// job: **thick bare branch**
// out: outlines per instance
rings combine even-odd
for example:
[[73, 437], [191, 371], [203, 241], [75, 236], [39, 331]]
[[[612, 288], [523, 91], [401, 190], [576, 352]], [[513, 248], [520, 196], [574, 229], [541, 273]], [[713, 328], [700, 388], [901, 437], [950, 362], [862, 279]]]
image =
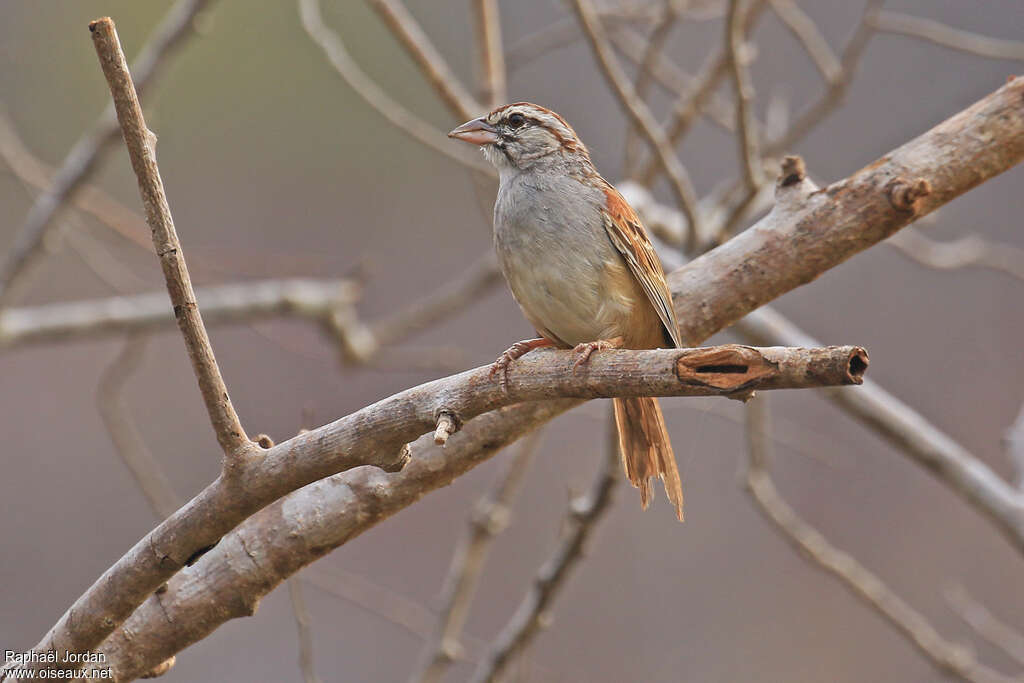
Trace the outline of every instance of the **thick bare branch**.
[[[388, 475], [378, 470], [363, 468], [315, 482], [288, 495], [248, 519], [199, 560], [188, 572], [180, 572], [168, 581], [166, 592], [149, 596], [117, 632], [97, 649], [105, 654], [117, 681], [129, 681], [171, 655], [198, 641], [229, 619], [252, 615], [258, 602], [286, 577], [415, 502], [428, 492], [444, 486], [539, 425], [577, 404], [572, 400], [520, 404], [473, 419], [442, 450], [425, 439], [415, 445], [413, 458], [401, 472]], [[381, 458], [391, 455], [387, 444]]]
[[483, 111], [483, 106], [473, 97], [454, 73], [413, 16], [400, 0], [368, 0], [372, 6], [419, 67], [424, 76], [451, 112], [461, 120], [479, 116]]
[[[1018, 163], [1024, 153], [1024, 117], [1018, 105], [1024, 93], [1024, 79], [1016, 79], [971, 107], [855, 175], [801, 202], [785, 200], [763, 223], [676, 272], [670, 279], [684, 339], [699, 340], [730, 324], [772, 298], [810, 280], [828, 268], [875, 243], [917, 216], [905, 206], [907, 197], [889, 184], [899, 176], [927, 178], [937, 190], [917, 202], [919, 211], [930, 210]], [[365, 420], [381, 404], [274, 447], [259, 462], [275, 475], [242, 477], [246, 499], [225, 508], [224, 483], [218, 481], [146, 538], [115, 565], [73, 606], [78, 634], [76, 641], [83, 650], [95, 646], [200, 548], [205, 547], [265, 503], [302, 484], [369, 460], [392, 468], [403, 460], [398, 455], [402, 444], [435, 427], [433, 410], [411, 419], [405, 402], [396, 410], [385, 403], [383, 408], [396, 414], [377, 430]], [[439, 471], [425, 475], [418, 460], [411, 465], [422, 478], [377, 479], [378, 486], [352, 495], [342, 512], [345, 532], [338, 544], [366, 529], [472, 465], [452, 455], [477, 423], [488, 425], [483, 443], [491, 447], [516, 430], [529, 430], [575, 404], [572, 400], [521, 406], [472, 421], [449, 441]], [[133, 640], [135, 658], [176, 651], [202, 634], [183, 628], [187, 612], [179, 612], [175, 628], [183, 633], [164, 642]], [[65, 617], [38, 646], [42, 652], [68, 642], [69, 623]], [[781, 267], [778, 251], [767, 247], [776, 241], [789, 243], [803, 258], [794, 266]], [[201, 595], [212, 611], [221, 610], [230, 598], [217, 592]], [[134, 622], [133, 633], [165, 621], [158, 604], [151, 621]], [[207, 633], [230, 616], [202, 621]], [[393, 485], [399, 481], [415, 486], [399, 497]], [[292, 572], [275, 564], [275, 584]], [[465, 455], [468, 460], [487, 457], [491, 450]], [[194, 580], [206, 574], [190, 572], [179, 580]], [[299, 534], [287, 543], [305, 544], [305, 536]], [[262, 592], [247, 593], [245, 584], [236, 589], [257, 599]], [[145, 670], [169, 656], [164, 654], [150, 661]], [[300, 565], [309, 561], [307, 554], [293, 560]], [[528, 365], [531, 353], [514, 365]], [[719, 269], [732, 267], [732, 279]], [[795, 268], [796, 279], [789, 277], [789, 268]], [[389, 503], [377, 506], [383, 496]]]
[[496, 174], [491, 164], [486, 164], [478, 154], [472, 154], [463, 150], [463, 146], [452, 146], [444, 133], [411, 112], [391, 97], [355, 63], [338, 35], [323, 22], [319, 0], [298, 0], [299, 11], [302, 24], [309, 36], [323, 51], [331, 64], [344, 81], [368, 104], [386, 120], [418, 142], [475, 171], [496, 178]]
[[977, 683], [1007, 683], [1011, 680], [980, 664], [968, 647], [945, 640], [926, 619], [855, 558], [833, 546], [822, 534], [799, 517], [780, 495], [768, 472], [768, 419], [763, 396], [747, 406], [747, 432], [749, 451], [749, 465], [746, 478], [746, 486], [762, 513], [789, 542], [818, 567], [834, 575], [855, 595], [879, 613], [908, 638], [929, 661], [942, 670]]
[[[0, 271], [0, 308], [9, 304], [15, 293], [12, 286], [32, 265], [44, 247], [45, 237], [54, 218], [65, 203], [92, 173], [120, 132], [113, 108], [108, 106], [90, 130], [75, 143], [48, 187], [37, 198], [21, 226], [13, 245], [4, 258]], [[137, 88], [139, 92], [156, 79], [169, 57], [190, 33], [196, 15], [209, 4], [209, 0], [179, 0], [168, 12], [139, 54], [133, 67]]]
[[564, 535], [558, 546], [549, 558], [540, 568], [515, 612], [497, 636], [489, 651], [481, 661], [471, 679], [475, 683], [489, 683], [500, 680], [504, 671], [550, 621], [553, 602], [584, 555], [586, 543], [597, 524], [609, 508], [614, 487], [619, 480], [619, 459], [618, 438], [613, 416], [609, 416], [607, 442], [599, 471], [588, 493], [572, 501], [564, 524]]
[[[668, 276], [671, 290], [685, 294], [674, 301], [685, 339], [700, 339], [736, 321], [759, 306], [800, 285], [881, 240], [989, 178], [1011, 168], [1024, 158], [1024, 110], [1019, 103], [1024, 94], [1024, 78], [1013, 78], [1000, 89], [847, 178], [817, 190], [809, 180], [781, 178], [773, 211], [751, 228], [719, 248], [702, 255]], [[742, 265], [751, 261], [760, 264], [755, 270]]]
[[946, 25], [935, 20], [889, 11], [880, 11], [870, 19], [872, 27], [878, 31], [897, 34], [924, 40], [956, 50], [994, 59], [1024, 60], [1024, 42], [997, 38], [973, 33]]
[[492, 542], [507, 526], [511, 512], [510, 508], [539, 444], [541, 430], [537, 430], [526, 436], [494, 487], [476, 503], [470, 517], [468, 530], [456, 549], [443, 587], [437, 627], [424, 646], [417, 669], [409, 681], [438, 682], [451, 663], [461, 658], [463, 650], [461, 642], [464, 627]]
[[652, 148], [656, 157], [667, 173], [680, 208], [688, 219], [691, 236], [699, 233], [699, 218], [697, 208], [697, 197], [688, 174], [676, 155], [666, 134], [647, 106], [639, 97], [615, 56], [590, 0], [573, 0], [578, 17], [601, 69], [626, 113], [643, 134]]
[[154, 246], [166, 279], [169, 296], [212, 424], [219, 443], [228, 458], [241, 457], [251, 446], [230, 400], [197, 305], [184, 257], [175, 229], [155, 157], [156, 138], [146, 125], [135, 89], [112, 20], [105, 18], [92, 22], [89, 26], [100, 63], [111, 90], [117, 115], [138, 182], [148, 224], [152, 230]]
[[825, 349], [761, 349], [731, 345], [722, 347], [642, 351], [608, 351], [595, 354], [582, 369], [575, 367], [576, 355], [570, 350], [536, 350], [509, 367], [506, 386], [491, 379], [489, 365], [403, 391], [339, 420], [242, 459], [139, 542], [80, 597], [37, 648], [77, 652], [96, 646], [150, 594], [189, 561], [242, 521], [281, 496], [330, 475], [362, 465], [373, 465], [389, 471], [400, 469], [410, 460], [406, 444], [434, 428], [437, 416], [446, 411], [462, 424], [480, 415], [518, 402], [567, 397], [580, 398], [671, 395], [747, 397], [754, 390], [819, 386], [823, 383], [860, 383], [867, 357], [859, 347], [832, 347]]

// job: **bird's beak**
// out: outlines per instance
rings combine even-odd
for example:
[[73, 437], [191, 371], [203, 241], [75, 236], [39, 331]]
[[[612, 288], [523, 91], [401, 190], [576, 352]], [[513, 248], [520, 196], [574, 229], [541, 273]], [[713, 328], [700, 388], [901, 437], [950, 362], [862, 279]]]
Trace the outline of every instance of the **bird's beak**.
[[497, 129], [490, 125], [482, 118], [478, 118], [465, 123], [448, 133], [448, 137], [454, 138], [478, 145], [484, 145], [497, 142], [499, 138]]

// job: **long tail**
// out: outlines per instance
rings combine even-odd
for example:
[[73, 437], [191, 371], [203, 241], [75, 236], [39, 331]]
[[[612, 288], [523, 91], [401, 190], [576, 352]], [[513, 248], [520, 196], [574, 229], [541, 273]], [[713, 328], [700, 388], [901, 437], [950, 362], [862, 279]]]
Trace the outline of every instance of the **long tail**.
[[675, 508], [678, 519], [683, 521], [683, 495], [680, 477], [663, 416], [657, 398], [639, 398], [613, 399], [615, 417], [619, 439], [620, 452], [625, 473], [634, 487], [640, 489], [642, 505], [646, 510], [653, 496], [653, 487], [650, 477], [661, 476], [667, 496]]

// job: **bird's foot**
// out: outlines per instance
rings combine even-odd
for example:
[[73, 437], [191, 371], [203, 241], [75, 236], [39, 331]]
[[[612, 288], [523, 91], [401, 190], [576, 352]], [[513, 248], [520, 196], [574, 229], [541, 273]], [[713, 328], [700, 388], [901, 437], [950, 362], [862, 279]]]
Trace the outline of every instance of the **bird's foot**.
[[534, 349], [555, 346], [551, 340], [544, 338], [536, 338], [517, 342], [507, 349], [492, 363], [489, 373], [489, 378], [493, 381], [498, 375], [500, 384], [503, 390], [507, 391], [507, 374], [508, 368], [511, 363]]
[[575, 362], [573, 368], [574, 372], [581, 366], [587, 363], [592, 355], [595, 351], [622, 348], [624, 341], [621, 336], [610, 339], [598, 340], [579, 344], [574, 347], [574, 352], [580, 355]]

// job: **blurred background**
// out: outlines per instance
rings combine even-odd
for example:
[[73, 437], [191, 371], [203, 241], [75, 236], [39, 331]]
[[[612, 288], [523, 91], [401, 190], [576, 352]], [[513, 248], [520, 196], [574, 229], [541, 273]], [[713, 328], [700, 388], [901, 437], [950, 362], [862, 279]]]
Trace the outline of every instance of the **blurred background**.
[[[195, 30], [147, 93], [144, 102], [177, 228], [197, 286], [285, 277], [360, 279], [359, 317], [378, 321], [461, 274], [489, 250], [494, 186], [393, 128], [345, 84], [303, 30], [295, 3], [220, 0], [195, 17]], [[688, 521], [680, 526], [662, 496], [643, 514], [636, 492], [623, 483], [544, 630], [515, 669], [516, 681], [786, 681], [943, 680], [940, 672], [885, 620], [795, 551], [766, 523], [740, 485], [745, 461], [742, 405], [722, 400], [662, 400], [684, 481]], [[0, 650], [31, 647], [76, 597], [158, 521], [113, 446], [96, 407], [97, 383], [123, 347], [119, 337], [32, 344], [0, 351], [0, 425], [2, 429]], [[1024, 631], [1024, 576], [1021, 558], [987, 520], [883, 441], [810, 391], [773, 393], [774, 473], [782, 493], [799, 514], [876, 573], [948, 638], [971, 645], [989, 666], [1011, 674], [1023, 665], [973, 631], [950, 596], [961, 588], [1009, 625]], [[825, 344], [863, 344], [872, 355], [869, 375], [1009, 480], [1017, 476], [1002, 439], [1024, 402], [1024, 282], [1003, 269], [929, 269], [890, 245], [879, 245], [777, 301], [777, 309]], [[320, 425], [407, 387], [494, 359], [509, 344], [532, 334], [503, 285], [484, 289], [457, 313], [385, 350], [366, 367], [348, 363], [316, 327], [295, 319], [210, 327], [214, 348], [246, 430], [284, 440], [302, 426]], [[432, 627], [431, 611], [472, 506], [502, 470], [507, 451], [301, 572], [310, 611], [315, 669], [325, 681], [403, 681], [415, 667], [422, 640], [403, 621]], [[172, 3], [99, 0], [1, 1], [0, 98], [11, 127], [30, 153], [56, 167], [110, 99], [86, 28], [89, 19], [111, 15], [129, 57], [135, 54]], [[954, 51], [927, 41], [882, 32], [872, 37], [843, 105], [793, 148], [820, 184], [840, 179], [998, 88], [1022, 64]], [[606, 405], [592, 401], [546, 427], [506, 531], [495, 543], [466, 630], [470, 656], [479, 655], [514, 610], [535, 571], [557, 544], [568, 499], [588, 486], [601, 461]], [[574, 27], [572, 11], [556, 0], [500, 1], [511, 100], [538, 101], [570, 120], [609, 180], [621, 180], [627, 121], [577, 29], [543, 54], [523, 42], [560, 22]], [[152, 336], [124, 394], [137, 427], [183, 500], [217, 476], [220, 457], [179, 336], [171, 330]], [[62, 214], [68, 239], [40, 264], [15, 307], [163, 289], [154, 257], [86, 214]], [[165, 681], [299, 680], [296, 627], [284, 587], [269, 595], [254, 618], [235, 620], [180, 655]], [[457, 123], [377, 15], [363, 2], [330, 0], [322, 13], [363, 69], [405, 107], [444, 131]], [[752, 33], [757, 116], [792, 119], [826, 88], [813, 63], [776, 14], [766, 10]], [[1024, 247], [1019, 208], [1024, 172], [1018, 167], [946, 206], [921, 228], [935, 241], [978, 235], [1011, 257]], [[1024, 39], [1024, 7], [1019, 0], [890, 0], [885, 7], [1009, 41]], [[472, 89], [477, 71], [469, 2], [407, 0], [406, 5], [459, 77]], [[678, 149], [701, 197], [739, 174], [734, 137], [703, 119]], [[704, 2], [672, 26], [663, 54], [691, 75], [722, 42], [722, 3]], [[819, 0], [800, 3], [837, 53], [860, 22], [863, 2]], [[0, 168], [0, 251], [8, 249], [37, 192], [6, 165]], [[123, 145], [117, 145], [90, 181], [136, 212], [142, 209]], [[620, 22], [642, 36], [653, 29], [662, 3], [629, 3]], [[675, 96], [654, 84], [648, 100], [660, 119]], [[467, 678], [472, 662], [453, 668], [451, 680]], [[671, 204], [669, 188], [657, 185], [656, 196]]]

